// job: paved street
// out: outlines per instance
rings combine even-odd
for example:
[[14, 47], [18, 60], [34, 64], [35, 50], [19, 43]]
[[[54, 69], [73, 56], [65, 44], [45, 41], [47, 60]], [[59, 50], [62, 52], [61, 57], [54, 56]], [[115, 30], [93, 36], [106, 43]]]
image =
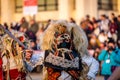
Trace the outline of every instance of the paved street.
[[[30, 75], [32, 78], [32, 80], [42, 80], [42, 75], [39, 73], [31, 73]], [[99, 76], [97, 76], [96, 80], [104, 80], [103, 77]], [[30, 80], [29, 76], [28, 78], [27, 76], [27, 80]]]
[[96, 79], [97, 80], [103, 80], [105, 79], [101, 76], [97, 76]]

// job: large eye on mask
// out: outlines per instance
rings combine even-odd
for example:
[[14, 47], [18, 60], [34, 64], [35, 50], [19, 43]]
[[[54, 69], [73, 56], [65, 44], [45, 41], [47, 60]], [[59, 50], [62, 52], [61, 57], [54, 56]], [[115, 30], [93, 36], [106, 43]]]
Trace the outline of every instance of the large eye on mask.
[[66, 42], [70, 42], [70, 36], [68, 34], [64, 34], [65, 43]]

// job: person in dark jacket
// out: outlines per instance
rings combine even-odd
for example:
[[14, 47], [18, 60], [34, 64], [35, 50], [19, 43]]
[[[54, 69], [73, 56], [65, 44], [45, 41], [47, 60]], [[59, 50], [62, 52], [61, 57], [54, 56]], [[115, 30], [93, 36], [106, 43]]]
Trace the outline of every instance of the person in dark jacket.
[[117, 19], [118, 19], [117, 23], [118, 27], [117, 32], [117, 38], [120, 39], [120, 14]]

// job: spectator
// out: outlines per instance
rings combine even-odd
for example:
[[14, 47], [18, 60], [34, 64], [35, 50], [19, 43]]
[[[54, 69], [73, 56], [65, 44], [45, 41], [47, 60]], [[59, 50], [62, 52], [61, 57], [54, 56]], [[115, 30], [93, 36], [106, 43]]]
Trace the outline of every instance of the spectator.
[[116, 64], [112, 65], [111, 71], [114, 72], [115, 69], [120, 66], [120, 40], [118, 40], [117, 43], [117, 45], [114, 50], [115, 52], [115, 54], [113, 58]]
[[7, 23], [5, 21], [4, 25], [5, 29], [9, 30], [7, 29], [9, 28]]
[[20, 30], [20, 26], [17, 22], [14, 27], [15, 30], [19, 31]]
[[37, 50], [37, 45], [35, 41], [31, 40], [30, 45], [31, 49], [36, 50]]
[[90, 56], [93, 56], [94, 52], [94, 50], [91, 46], [90, 44], [88, 47], [88, 51]]
[[74, 19], [72, 18], [70, 18], [70, 23], [76, 23]]
[[91, 34], [92, 34], [94, 30], [93, 23], [91, 22], [87, 22], [87, 27], [85, 31], [88, 38], [88, 40], [90, 40]]
[[41, 40], [40, 40], [43, 34], [44, 30], [44, 26], [45, 25], [41, 24], [40, 28], [37, 32], [36, 34], [36, 38], [37, 40], [36, 41], [38, 50], [39, 48], [40, 50], [40, 45], [39, 47], [40, 43]]
[[93, 17], [92, 20], [93, 23], [97, 21], [95, 17]]
[[99, 47], [97, 47], [94, 52], [93, 57], [97, 60], [98, 60], [98, 56], [100, 52], [100, 51]]
[[116, 54], [115, 53], [114, 60], [119, 64], [114, 65], [116, 66], [120, 66], [120, 38], [117, 42], [117, 47], [115, 48], [115, 52]]
[[111, 37], [116, 41], [117, 41], [117, 35], [116, 35], [118, 27], [116, 22], [112, 19], [109, 24]]
[[114, 50], [115, 48], [115, 44], [114, 46], [115, 43], [112, 39], [108, 41], [108, 45], [106, 46], [104, 50], [102, 50], [102, 51], [98, 57], [99, 60], [102, 61], [103, 61], [102, 66], [101, 74], [104, 76], [104, 80], [107, 80], [112, 73], [111, 69], [112, 67], [112, 65], [116, 65], [115, 61], [114, 60], [114, 55], [116, 54]]
[[104, 49], [106, 45], [105, 43], [100, 43], [99, 50], [100, 48], [100, 51]]
[[100, 41], [98, 39], [95, 34], [91, 34], [91, 37], [89, 42], [92, 48], [94, 49], [100, 45]]
[[39, 26], [37, 22], [33, 19], [31, 20], [30, 21], [30, 26], [28, 30], [34, 32], [32, 33], [36, 34], [39, 28]]
[[109, 25], [108, 27], [109, 21], [106, 16], [107, 15], [102, 14], [104, 15], [101, 15], [100, 20], [101, 18], [100, 26], [101, 30], [104, 30], [106, 34], [107, 34], [109, 30]]
[[10, 28], [13, 29], [14, 29], [14, 27], [13, 23], [10, 23]]
[[89, 22], [91, 22], [90, 17], [89, 13], [88, 15], [87, 13], [86, 18], [85, 20]]
[[118, 18], [117, 26], [118, 24], [117, 34], [117, 38], [120, 39], [120, 16], [119, 14], [117, 20]]
[[108, 40], [108, 38], [107, 34], [104, 33], [104, 30], [102, 30], [98, 36], [99, 41], [102, 43], [103, 43]]
[[[117, 48], [115, 49], [116, 54], [115, 54], [114, 59], [117, 64], [113, 66], [112, 66], [112, 71], [113, 71], [113, 73], [112, 76], [110, 76], [110, 78], [108, 80], [120, 80], [120, 77], [118, 77], [118, 73], [120, 73], [119, 71], [119, 67], [120, 67], [120, 39], [117, 41]], [[118, 69], [117, 69], [118, 68]], [[118, 71], [117, 70], [118, 70]], [[116, 76], [115, 76], [116, 75]]]
[[84, 20], [80, 22], [80, 26], [86, 33], [87, 25], [87, 21]]
[[36, 37], [34, 33], [31, 31], [27, 31], [25, 32], [29, 39], [35, 41], [36, 41]]
[[22, 17], [21, 21], [20, 22], [20, 28], [27, 28], [28, 30], [28, 25], [29, 25], [25, 17]]
[[40, 38], [42, 34], [44, 31], [44, 25], [42, 23], [39, 29], [36, 34], [37, 39], [40, 40]]
[[114, 13], [111, 13], [111, 19], [114, 20], [115, 24], [117, 22], [117, 18]]
[[100, 21], [96, 21], [93, 23], [94, 29], [93, 33], [97, 36], [99, 35], [101, 30], [99, 25], [98, 22]]

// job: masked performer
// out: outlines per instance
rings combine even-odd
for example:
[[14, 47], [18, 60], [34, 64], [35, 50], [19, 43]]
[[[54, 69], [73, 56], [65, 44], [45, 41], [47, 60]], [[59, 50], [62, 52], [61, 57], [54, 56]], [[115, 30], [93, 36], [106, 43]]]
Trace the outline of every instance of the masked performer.
[[[23, 53], [24, 55], [23, 47], [18, 44], [18, 42], [17, 42], [10, 37], [9, 38], [8, 34], [4, 34], [6, 35], [3, 35], [2, 40], [3, 46], [4, 48], [1, 55], [3, 64], [2, 64], [4, 75], [3, 73], [4, 77], [4, 80], [25, 80], [26, 77], [24, 64], [23, 59]], [[23, 33], [14, 31], [12, 31], [12, 34], [20, 40], [21, 42], [26, 43], [27, 43], [27, 40]]]
[[[41, 42], [40, 45], [42, 50], [45, 51], [44, 54], [44, 56], [40, 56], [44, 58], [43, 65], [44, 65], [43, 70], [43, 79], [41, 80], [94, 80], [95, 78], [95, 76], [99, 68], [99, 64], [98, 63], [94, 58], [89, 55], [87, 50], [88, 44], [87, 38], [84, 32], [80, 27], [73, 23], [69, 23], [65, 21], [61, 20], [57, 21], [51, 21], [48, 27], [43, 34], [41, 38]], [[26, 56], [27, 59], [31, 58], [28, 56], [31, 54], [27, 53]]]
[[45, 31], [41, 40], [41, 49], [44, 50], [45, 50], [44, 63], [44, 74], [44, 78], [43, 80], [76, 80], [87, 80], [88, 66], [82, 62], [82, 58], [81, 57], [85, 55], [88, 56], [87, 48], [88, 44], [88, 42], [85, 34], [81, 28], [75, 24], [66, 22], [67, 21], [58, 20], [60, 21], [55, 21], [51, 22], [47, 29]]

